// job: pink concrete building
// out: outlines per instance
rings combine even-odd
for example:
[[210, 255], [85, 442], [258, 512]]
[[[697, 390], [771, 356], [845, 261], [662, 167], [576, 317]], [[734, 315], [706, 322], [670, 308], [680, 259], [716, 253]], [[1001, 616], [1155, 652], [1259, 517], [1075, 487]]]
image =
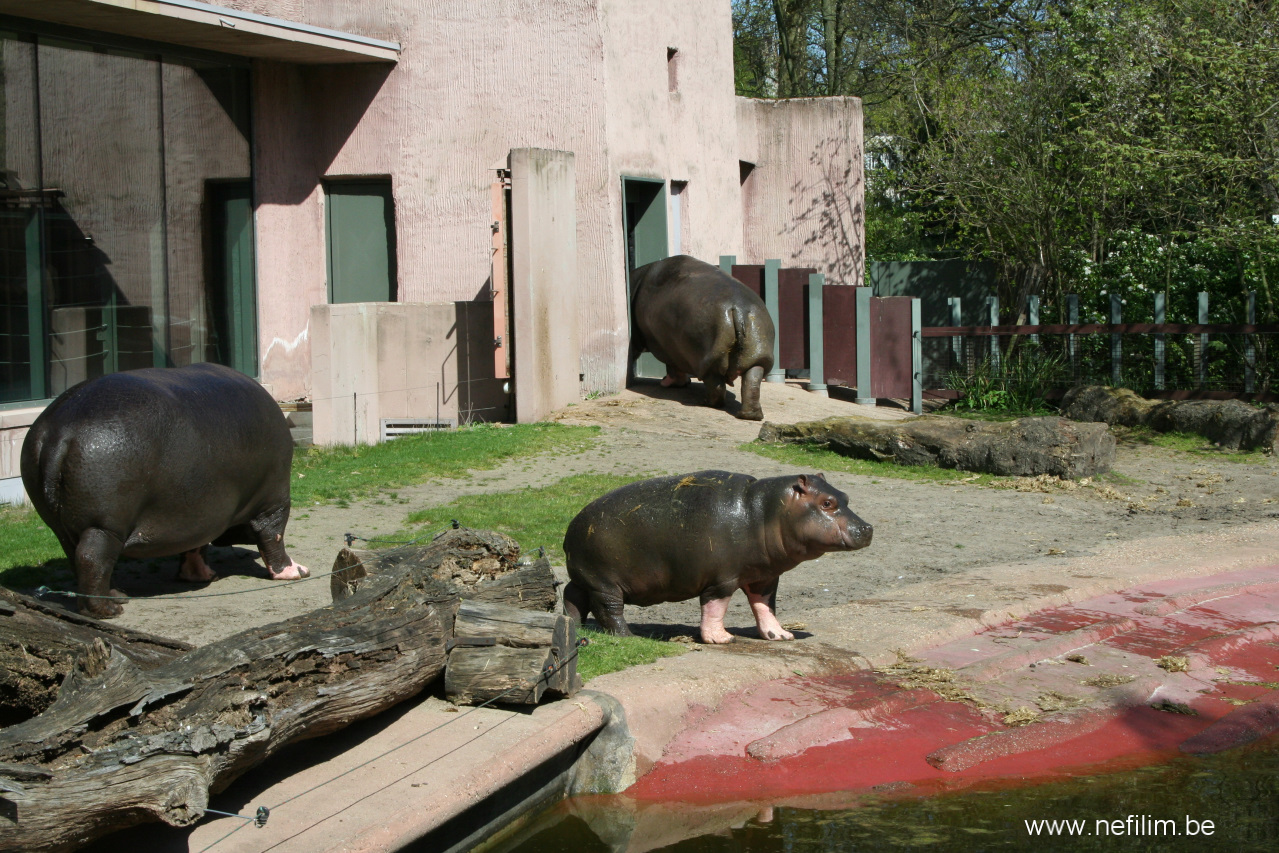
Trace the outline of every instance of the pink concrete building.
[[384, 423], [398, 420], [535, 419], [589, 391], [617, 391], [628, 377], [628, 268], [674, 253], [817, 267], [835, 284], [861, 284], [863, 269], [861, 102], [848, 98], [761, 102], [735, 97], [730, 0], [225, 0], [218, 6], [187, 0], [0, 0], [0, 148], [4, 155], [0, 226], [0, 482], [17, 476], [17, 453], [26, 427], [49, 399], [76, 380], [131, 367], [220, 360], [257, 377], [280, 401], [313, 401], [317, 441], [377, 440]]

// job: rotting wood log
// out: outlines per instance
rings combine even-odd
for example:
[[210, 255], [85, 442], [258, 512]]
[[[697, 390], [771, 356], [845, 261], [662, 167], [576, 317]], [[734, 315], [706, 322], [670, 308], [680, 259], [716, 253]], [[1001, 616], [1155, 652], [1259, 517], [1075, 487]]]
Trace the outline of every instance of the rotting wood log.
[[[0, 850], [70, 850], [108, 832], [156, 819], [186, 826], [203, 816], [210, 792], [215, 792], [289, 743], [330, 733], [411, 697], [442, 674], [460, 588], [439, 569], [494, 559], [500, 574], [515, 571], [519, 547], [505, 536], [463, 529], [448, 531], [430, 544], [377, 562], [377, 571], [361, 579], [353, 592], [334, 604], [288, 620], [253, 629], [146, 668], [129, 656], [110, 627], [78, 616], [94, 633], [62, 682], [54, 703], [38, 716], [0, 730]], [[13, 618], [0, 615], [0, 632]]]
[[576, 623], [564, 614], [539, 612], [486, 602], [462, 601], [455, 619], [455, 633], [445, 672], [445, 695], [456, 704], [477, 704], [494, 701], [504, 704], [536, 704], [547, 690], [568, 697], [582, 687], [576, 665], [577, 654]]
[[114, 647], [141, 669], [153, 668], [191, 650], [192, 645], [97, 621], [0, 587], [0, 729], [39, 715], [55, 701], [59, 686], [70, 672], [75, 659], [89, 650], [95, 638], [107, 637]]
[[1044, 474], [1073, 479], [1106, 473], [1114, 463], [1115, 440], [1104, 424], [1079, 423], [1058, 417], [1034, 417], [1005, 422], [986, 422], [943, 416], [925, 416], [890, 422], [860, 418], [840, 417], [791, 425], [763, 424], [758, 440], [779, 443], [803, 443], [823, 446], [842, 455], [876, 461], [889, 461], [905, 465], [925, 465], [1006, 476], [1036, 476]]
[[1129, 389], [1097, 386], [1080, 386], [1068, 390], [1061, 402], [1062, 415], [1077, 421], [1126, 426], [1144, 426], [1159, 432], [1176, 432], [1197, 434], [1224, 448], [1234, 450], [1261, 450], [1273, 454], [1279, 447], [1279, 405], [1271, 404], [1259, 409], [1239, 400], [1147, 400]]

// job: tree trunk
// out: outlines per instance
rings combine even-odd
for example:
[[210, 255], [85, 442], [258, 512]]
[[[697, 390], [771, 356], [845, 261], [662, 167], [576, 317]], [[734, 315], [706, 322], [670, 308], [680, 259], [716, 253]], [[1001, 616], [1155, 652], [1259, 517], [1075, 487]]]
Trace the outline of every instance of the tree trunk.
[[1063, 415], [1078, 421], [1103, 423], [1126, 426], [1145, 426], [1157, 431], [1198, 434], [1224, 448], [1235, 450], [1261, 450], [1273, 454], [1279, 447], [1279, 405], [1270, 404], [1264, 409], [1258, 409], [1238, 400], [1150, 401], [1128, 389], [1097, 386], [1081, 386], [1069, 390], [1063, 398], [1061, 408]]
[[1114, 461], [1115, 440], [1104, 424], [1079, 424], [1059, 417], [1025, 418], [1007, 422], [986, 422], [943, 416], [924, 416], [905, 421], [889, 422], [852, 418], [836, 418], [792, 425], [765, 424], [760, 432], [759, 441], [818, 444], [846, 456], [876, 461], [888, 461], [908, 465], [926, 465], [1007, 476], [1037, 476], [1044, 473], [1069, 479], [1092, 476], [1109, 471]]
[[570, 617], [560, 614], [541, 612], [486, 602], [462, 601], [456, 616], [454, 633], [445, 676], [445, 695], [456, 704], [476, 704], [493, 701], [509, 704], [536, 704], [547, 690], [567, 697], [582, 686], [576, 672], [576, 624]]
[[[203, 816], [209, 796], [289, 743], [330, 733], [413, 696], [441, 674], [460, 595], [509, 594], [512, 584], [498, 583], [506, 573], [525, 577], [515, 588], [533, 591], [532, 577], [550, 574], [549, 565], [517, 566], [518, 546], [506, 536], [462, 529], [448, 531], [428, 545], [363, 556], [364, 577], [341, 584], [344, 597], [328, 607], [246, 632], [166, 660], [160, 658], [179, 649], [143, 635], [125, 637], [117, 628], [78, 617], [86, 634], [51, 706], [35, 717], [0, 730], [0, 850], [67, 850], [112, 831], [155, 819], [186, 826]], [[67, 618], [41, 615], [24, 605], [21, 619], [50, 620], [31, 630], [16, 620], [19, 606], [9, 603], [10, 614], [0, 613], [0, 634], [4, 643], [32, 649]]]

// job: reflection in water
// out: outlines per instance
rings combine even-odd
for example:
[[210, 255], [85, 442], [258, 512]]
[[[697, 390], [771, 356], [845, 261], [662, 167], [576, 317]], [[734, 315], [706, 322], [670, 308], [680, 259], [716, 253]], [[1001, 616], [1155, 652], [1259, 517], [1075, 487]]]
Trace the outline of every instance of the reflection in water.
[[[1274, 850], [1279, 843], [1279, 740], [1273, 738], [1252, 747], [1212, 756], [1180, 757], [1169, 763], [1093, 776], [1081, 776], [1023, 787], [988, 787], [935, 796], [920, 796], [917, 788], [885, 794], [839, 794], [794, 801], [771, 808], [742, 803], [697, 807], [665, 803], [638, 803], [623, 797], [577, 797], [555, 804], [505, 841], [488, 847], [485, 853], [547, 853], [569, 849], [577, 853], [757, 851], [772, 853], [817, 853], [821, 851], [927, 850], [1057, 850], [1083, 851], [1144, 850]], [[1058, 823], [1055, 834], [1043, 827], [1033, 835], [1028, 824], [1038, 821], [1073, 821], [1075, 833]]]

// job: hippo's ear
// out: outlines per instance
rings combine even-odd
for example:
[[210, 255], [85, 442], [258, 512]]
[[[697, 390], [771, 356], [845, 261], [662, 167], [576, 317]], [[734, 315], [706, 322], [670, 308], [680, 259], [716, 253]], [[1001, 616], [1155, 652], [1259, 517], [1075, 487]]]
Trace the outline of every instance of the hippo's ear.
[[806, 495], [812, 490], [808, 480], [808, 475], [800, 474], [792, 488], [793, 488], [797, 495]]
[[817, 472], [813, 474], [814, 478], [821, 480], [821, 481], [826, 482], [826, 480], [824, 472]]

